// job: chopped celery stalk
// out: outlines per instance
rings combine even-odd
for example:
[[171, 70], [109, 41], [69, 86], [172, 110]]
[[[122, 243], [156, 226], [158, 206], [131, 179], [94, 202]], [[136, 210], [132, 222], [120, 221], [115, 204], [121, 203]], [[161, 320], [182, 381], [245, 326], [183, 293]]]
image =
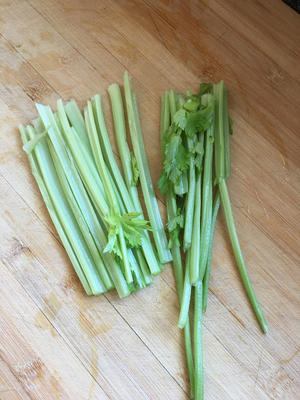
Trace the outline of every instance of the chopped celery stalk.
[[[103, 157], [93, 114], [91, 102], [88, 102], [88, 108], [85, 113], [85, 117], [88, 135], [89, 139], [92, 149], [97, 168], [103, 184], [110, 203], [111, 210], [114, 216], [120, 214], [120, 212], [116, 196], [109, 177], [108, 170]], [[133, 279], [130, 265], [128, 257], [128, 250], [126, 244], [122, 225], [119, 223], [117, 235], [125, 271], [125, 275], [127, 283], [132, 283]]]
[[[130, 193], [132, 202], [127, 201], [128, 206], [127, 208], [130, 212], [132, 206], [134, 210], [141, 212], [140, 218], [144, 219], [142, 208], [139, 198], [136, 185], [132, 185], [133, 177], [131, 157], [126, 137], [126, 130], [123, 105], [120, 89], [118, 85], [114, 84], [108, 88], [111, 101], [116, 139], [119, 152], [124, 173], [126, 184], [125, 188], [120, 188], [126, 195]], [[160, 272], [161, 268], [154, 251], [147, 231], [146, 230], [142, 236], [142, 249], [152, 274], [156, 275]], [[116, 176], [115, 179], [119, 182], [124, 179]], [[97, 110], [101, 109], [98, 104]], [[116, 164], [115, 170], [118, 166]]]
[[219, 183], [219, 187], [223, 209], [224, 210], [225, 218], [232, 247], [235, 258], [241, 277], [243, 284], [254, 312], [263, 332], [267, 334], [268, 326], [262, 311], [260, 307], [250, 281], [244, 261], [239, 242], [236, 230], [232, 211], [231, 207], [230, 200], [225, 180], [221, 179]]
[[134, 99], [127, 71], [124, 73], [124, 85], [128, 119], [130, 132], [133, 148], [139, 171], [141, 184], [144, 197], [145, 203], [153, 232], [153, 236], [161, 263], [166, 263], [172, 260], [170, 251], [168, 248], [167, 241], [163, 225], [159, 211], [157, 201], [154, 190], [151, 177], [148, 163], [144, 146], [138, 115], [137, 105]]
[[217, 181], [225, 177], [225, 162], [224, 155], [225, 157], [224, 150], [225, 150], [224, 143], [224, 130], [223, 117], [224, 105], [223, 107], [224, 101], [223, 92], [224, 86], [224, 82], [220, 81], [219, 85], [214, 85], [214, 95], [217, 100], [216, 103], [216, 108], [217, 120], [215, 134], [215, 172]]
[[[207, 263], [209, 248], [212, 214], [212, 178], [213, 156], [214, 128], [214, 123], [206, 130], [205, 134], [205, 144], [203, 173], [202, 192], [202, 205], [201, 226], [200, 249], [200, 254], [199, 273], [198, 280], [202, 281], [204, 276]], [[212, 95], [208, 94], [202, 96], [202, 101], [205, 106], [212, 100]]]
[[[88, 138], [85, 124], [84, 119], [80, 110], [75, 100], [73, 99], [70, 101], [64, 106], [65, 112], [71, 124], [74, 128], [78, 134], [82, 142], [86, 146], [87, 152], [88, 150], [91, 154], [91, 150]], [[62, 103], [60, 99], [61, 104], [62, 106]]]
[[[201, 211], [202, 177], [202, 173], [198, 170], [196, 172], [195, 195], [194, 213], [193, 220], [192, 241], [190, 250], [191, 254], [191, 258], [190, 265], [191, 265], [190, 272], [190, 279], [192, 284], [197, 283], [199, 276], [200, 254], [200, 239], [201, 231], [200, 226]], [[200, 134], [199, 142], [202, 149], [203, 147], [203, 134]], [[201, 166], [202, 164], [202, 156], [201, 158]], [[203, 155], [203, 150], [201, 154]]]
[[185, 327], [188, 320], [190, 303], [191, 295], [191, 291], [192, 287], [190, 279], [190, 271], [191, 253], [191, 249], [189, 249], [186, 254], [186, 258], [185, 265], [186, 263], [184, 282], [182, 296], [181, 305], [178, 323], [178, 327], [182, 329], [183, 328]]
[[228, 177], [229, 179], [231, 166], [230, 157], [230, 124], [229, 120], [228, 103], [228, 91], [226, 86], [224, 86], [224, 100], [223, 104], [224, 132], [224, 151], [225, 155], [224, 166], [224, 172], [225, 176], [224, 177], [227, 181]]
[[190, 248], [192, 240], [193, 220], [194, 213], [195, 195], [196, 182], [195, 167], [195, 161], [194, 157], [190, 157], [189, 164], [189, 187], [186, 199], [185, 220], [184, 230], [183, 247], [185, 252]]
[[205, 274], [203, 281], [203, 312], [206, 312], [207, 304], [208, 291], [209, 287], [210, 274], [211, 264], [212, 252], [213, 242], [215, 227], [216, 219], [218, 214], [220, 203], [220, 195], [219, 190], [217, 190], [214, 201], [213, 206], [212, 217], [211, 226], [210, 237], [208, 255], [207, 260], [207, 264]]
[[203, 388], [203, 362], [202, 339], [202, 303], [203, 291], [202, 282], [198, 282], [195, 286], [195, 291], [194, 300], [195, 304], [194, 309], [194, 348], [195, 370], [195, 400], [203, 400], [204, 391]]
[[225, 151], [229, 152], [229, 142], [227, 145], [225, 139], [226, 135], [229, 135], [228, 122], [228, 116], [224, 118], [224, 112], [228, 112], [227, 103], [224, 108], [224, 103], [227, 102], [227, 95], [225, 95], [224, 82], [220, 80], [220, 84], [214, 85], [214, 91], [217, 101], [217, 110], [218, 120], [215, 135], [215, 159], [216, 181], [218, 183], [222, 205], [224, 212], [230, 240], [235, 258], [243, 284], [257, 319], [263, 332], [267, 334], [268, 328], [267, 323], [258, 302], [250, 281], [244, 261], [237, 234], [236, 230], [229, 196], [226, 184], [226, 178], [229, 173], [228, 162], [229, 164], [229, 154], [225, 154]]

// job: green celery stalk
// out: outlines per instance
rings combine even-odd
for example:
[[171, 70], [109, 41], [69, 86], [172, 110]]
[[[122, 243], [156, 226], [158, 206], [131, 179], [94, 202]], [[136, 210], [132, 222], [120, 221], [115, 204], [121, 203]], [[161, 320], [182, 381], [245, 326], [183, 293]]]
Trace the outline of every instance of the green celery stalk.
[[224, 162], [225, 162], [224, 171], [225, 177], [224, 175], [225, 180], [229, 179], [231, 166], [230, 157], [230, 125], [229, 121], [228, 102], [228, 92], [227, 87], [224, 86], [224, 94], [223, 111], [224, 133], [224, 148], [225, 158]]
[[[224, 119], [224, 101], [227, 102], [227, 96], [224, 96], [224, 82], [220, 81], [218, 85], [214, 85], [214, 92], [217, 99], [217, 104], [218, 122], [215, 137], [215, 162], [216, 180], [219, 187], [220, 195], [230, 240], [235, 258], [243, 284], [257, 319], [263, 332], [267, 334], [268, 328], [267, 323], [258, 302], [250, 281], [246, 268], [240, 246], [236, 230], [228, 192], [226, 184], [226, 178], [229, 173], [228, 168], [228, 162], [225, 157], [229, 157], [228, 151], [225, 155], [225, 152], [227, 146], [225, 136], [229, 135], [228, 126], [225, 126]], [[227, 104], [225, 107], [225, 112], [227, 109]]]
[[182, 296], [181, 305], [178, 323], [178, 327], [182, 329], [183, 328], [185, 327], [189, 317], [189, 311], [192, 285], [190, 279], [190, 273], [191, 261], [190, 263], [191, 255], [191, 249], [189, 249], [186, 254], [186, 258], [185, 263], [186, 267], [185, 268], [184, 282]]
[[[77, 275], [85, 291], [88, 295], [92, 295], [92, 291], [77, 257], [77, 256], [66, 233], [62, 222], [59, 218], [59, 216], [55, 209], [54, 203], [52, 201], [46, 185], [43, 179], [38, 163], [36, 159], [36, 155], [32, 153], [27, 153], [31, 169], [37, 183], [50, 216], [65, 249], [69, 257]], [[27, 133], [24, 126], [20, 125], [19, 128], [21, 134], [22, 140], [24, 145], [30, 141], [28, 138]], [[70, 211], [67, 206], [65, 210], [65, 215], [70, 215], [70, 218], [72, 218]]]
[[194, 300], [195, 304], [194, 309], [194, 347], [195, 369], [195, 400], [203, 400], [204, 395], [204, 391], [203, 389], [204, 385], [203, 378], [203, 362], [202, 339], [202, 301], [203, 291], [202, 282], [198, 282], [195, 286], [195, 295]]
[[[184, 237], [183, 238], [183, 247], [185, 252], [190, 248], [192, 240], [193, 222], [194, 211], [195, 199], [196, 179], [195, 170], [195, 161], [193, 156], [191, 156], [189, 162], [189, 177], [188, 192], [186, 198], [185, 205], [186, 203], [185, 212]], [[190, 138], [188, 142], [192, 142]]]
[[[107, 167], [104, 160], [101, 148], [97, 131], [93, 114], [92, 105], [90, 101], [88, 103], [88, 107], [85, 113], [85, 118], [88, 135], [94, 157], [98, 171], [100, 177], [102, 181], [107, 195], [109, 200], [111, 209], [114, 214], [120, 214], [120, 210], [118, 204], [116, 196], [109, 177]], [[133, 282], [133, 279], [130, 264], [128, 257], [128, 251], [125, 240], [123, 229], [121, 225], [119, 225], [119, 230], [117, 234], [120, 246], [125, 273], [126, 280], [129, 284]]]
[[101, 98], [99, 94], [98, 94], [93, 97], [92, 102], [96, 126], [98, 133], [100, 141], [102, 152], [106, 162], [106, 164], [112, 175], [120, 193], [121, 194], [126, 208], [128, 212], [132, 212], [136, 211], [131, 198], [128, 192], [128, 188], [125, 184], [123, 177], [121, 173], [112, 149], [106, 126], [101, 103]]
[[207, 264], [205, 274], [203, 281], [203, 312], [206, 312], [207, 306], [207, 301], [209, 284], [210, 276], [211, 263], [212, 253], [213, 242], [215, 227], [216, 220], [219, 209], [220, 203], [220, 196], [219, 191], [218, 189], [214, 199], [212, 215], [211, 228], [210, 235], [209, 248], [207, 260]]
[[[211, 227], [212, 215], [212, 175], [213, 157], [214, 127], [213, 123], [210, 128], [204, 133], [205, 137], [205, 142], [204, 163], [203, 172], [202, 195], [202, 205], [201, 226], [200, 249], [200, 256], [199, 271], [198, 280], [202, 281], [206, 270], [209, 247]], [[202, 95], [202, 104], [207, 105], [212, 98], [212, 95], [208, 94]]]
[[[194, 211], [193, 222], [192, 239], [190, 251], [191, 252], [190, 261], [190, 280], [192, 284], [196, 283], [199, 278], [200, 251], [200, 239], [201, 231], [200, 227], [201, 215], [201, 197], [202, 176], [201, 167], [200, 170], [196, 171], [195, 197]], [[201, 148], [203, 148], [204, 137], [203, 134], [200, 134], [199, 140]], [[202, 159], [201, 162], [202, 165]]]
[[263, 332], [267, 334], [268, 326], [262, 311], [257, 300], [255, 293], [253, 289], [247, 272], [242, 253], [239, 242], [236, 230], [232, 211], [228, 192], [225, 180], [221, 179], [219, 183], [219, 187], [223, 209], [224, 210], [225, 218], [232, 247], [235, 258], [243, 284], [254, 312]]
[[[71, 124], [75, 129], [82, 142], [85, 146], [87, 151], [91, 154], [91, 149], [89, 141], [87, 135], [86, 127], [85, 126], [85, 122], [81, 112], [75, 100], [71, 99], [64, 107], [66, 115], [67, 115], [69, 120]], [[60, 99], [61, 105], [62, 103]]]
[[137, 114], [137, 108], [133, 98], [133, 96], [127, 70], [124, 75], [124, 85], [128, 119], [132, 144], [140, 175], [140, 179], [145, 202], [149, 218], [153, 231], [153, 235], [160, 261], [164, 264], [171, 261], [172, 257], [167, 245], [167, 241], [163, 225], [159, 211], [148, 164], [141, 131]]
[[167, 90], [161, 97], [161, 110], [160, 131], [160, 140], [163, 156], [165, 151], [164, 146], [164, 142], [163, 137], [165, 132], [169, 126], [170, 124], [170, 114], [169, 97], [169, 93]]
[[[141, 213], [140, 218], [144, 219], [142, 207], [139, 199], [137, 187], [133, 183], [133, 177], [131, 157], [126, 138], [126, 128], [124, 115], [124, 111], [120, 88], [117, 84], [112, 84], [108, 89], [110, 97], [113, 115], [116, 139], [122, 166], [125, 178], [126, 186], [120, 173], [120, 177], [115, 176], [115, 180], [118, 182], [122, 182], [122, 192], [126, 192], [131, 199], [126, 202], [128, 211], [137, 211]], [[141, 239], [143, 243], [141, 247], [143, 251], [149, 267], [152, 274], [156, 275], [160, 273], [161, 269], [152, 245], [147, 231], [144, 231]], [[101, 108], [98, 107], [96, 102], [97, 111], [97, 115], [100, 115], [97, 120], [101, 119]], [[113, 168], [114, 172], [118, 167], [117, 163]]]

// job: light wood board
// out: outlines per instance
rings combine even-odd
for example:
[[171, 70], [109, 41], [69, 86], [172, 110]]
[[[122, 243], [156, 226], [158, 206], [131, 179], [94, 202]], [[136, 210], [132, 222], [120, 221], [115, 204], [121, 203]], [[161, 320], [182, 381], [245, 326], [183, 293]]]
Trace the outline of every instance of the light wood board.
[[[229, 88], [231, 113], [234, 121], [234, 134], [232, 138], [232, 174], [228, 183], [242, 248], [252, 282], [270, 326], [267, 337], [261, 334], [243, 290], [232, 255], [222, 214], [218, 220], [214, 245], [211, 282], [207, 311], [204, 321], [205, 400], [279, 399], [294, 400], [300, 398], [299, 373], [300, 306], [299, 302], [300, 220], [300, 136], [299, 128], [300, 106], [300, 16], [279, 0], [131, 1], [28, 0], [0, 0], [0, 271], [0, 400], [44, 400], [48, 399], [79, 400], [180, 400], [188, 398], [187, 372], [184, 359], [183, 334], [177, 327], [178, 307], [171, 266], [167, 267], [151, 287], [120, 301], [115, 293], [93, 298], [85, 296], [46, 211], [22, 149], [17, 126], [36, 117], [35, 101], [55, 106], [56, 100], [75, 98], [81, 105], [96, 92], [103, 94], [106, 113], [111, 134], [111, 119], [106, 91], [109, 84], [122, 81], [124, 69], [129, 71], [139, 102], [146, 147], [153, 179], [156, 185], [161, 169], [159, 138], [160, 95], [167, 89], [196, 91], [200, 81], [224, 79]], [[164, 201], [157, 191], [161, 212], [165, 216]]]

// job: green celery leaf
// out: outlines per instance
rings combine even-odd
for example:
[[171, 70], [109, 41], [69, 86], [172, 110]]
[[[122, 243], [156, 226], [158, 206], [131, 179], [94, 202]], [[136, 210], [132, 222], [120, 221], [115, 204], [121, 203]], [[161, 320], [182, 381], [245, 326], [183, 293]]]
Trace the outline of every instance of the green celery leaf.
[[202, 83], [200, 84], [199, 95], [202, 96], [203, 94], [210, 93], [212, 90], [213, 85], [210, 83]]
[[200, 104], [200, 102], [199, 98], [194, 98], [196, 99], [189, 98], [188, 100], [183, 106], [185, 110], [192, 112], [197, 110]]
[[180, 129], [184, 130], [186, 125], [187, 119], [187, 112], [182, 108], [181, 107], [174, 115], [174, 119], [173, 117], [174, 123], [174, 124], [178, 126]]
[[164, 171], [163, 171], [159, 179], [158, 184], [159, 189], [162, 194], [166, 194], [170, 187], [170, 184], [167, 173]]
[[192, 138], [196, 133], [205, 131], [206, 130], [210, 127], [213, 121], [213, 116], [214, 106], [213, 101], [210, 101], [208, 105], [206, 106], [201, 105], [199, 110], [194, 112], [189, 113], [185, 130], [187, 136]]

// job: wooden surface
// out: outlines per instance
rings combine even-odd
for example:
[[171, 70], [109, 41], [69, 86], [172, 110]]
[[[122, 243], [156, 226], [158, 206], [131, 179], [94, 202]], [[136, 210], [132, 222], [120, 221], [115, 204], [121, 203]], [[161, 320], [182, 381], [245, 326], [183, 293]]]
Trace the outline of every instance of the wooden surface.
[[[0, 0], [0, 211], [0, 299], [0, 400], [54, 399], [73, 400], [180, 400], [188, 398], [187, 373], [184, 360], [182, 332], [176, 327], [178, 308], [171, 267], [167, 268], [152, 286], [121, 301], [114, 293], [96, 298], [86, 298], [49, 218], [21, 147], [17, 126], [36, 117], [34, 101], [55, 105], [57, 98], [76, 98], [81, 104], [97, 91], [104, 94], [109, 83], [122, 81], [124, 69], [128, 69], [139, 100], [145, 139], [153, 180], [157, 183], [161, 162], [159, 143], [159, 95], [168, 88], [197, 90], [200, 81], [224, 79], [230, 90], [230, 107], [234, 123], [234, 135], [232, 139], [232, 174], [229, 185], [235, 217], [250, 276], [270, 326], [269, 335], [262, 335], [246, 300], [231, 252], [222, 216], [217, 223], [208, 307], [204, 320], [205, 400], [282, 399], [299, 399], [299, 341], [300, 337], [299, 276], [300, 246], [299, 238], [300, 140], [299, 136], [300, 96], [299, 42], [300, 34], [300, 16], [279, 0], [240, 1], [228, 0], [185, 1], [123, 0], [86, 1], [72, 0]], [[111, 119], [105, 98], [107, 118]], [[159, 204], [164, 213], [163, 198]]]

